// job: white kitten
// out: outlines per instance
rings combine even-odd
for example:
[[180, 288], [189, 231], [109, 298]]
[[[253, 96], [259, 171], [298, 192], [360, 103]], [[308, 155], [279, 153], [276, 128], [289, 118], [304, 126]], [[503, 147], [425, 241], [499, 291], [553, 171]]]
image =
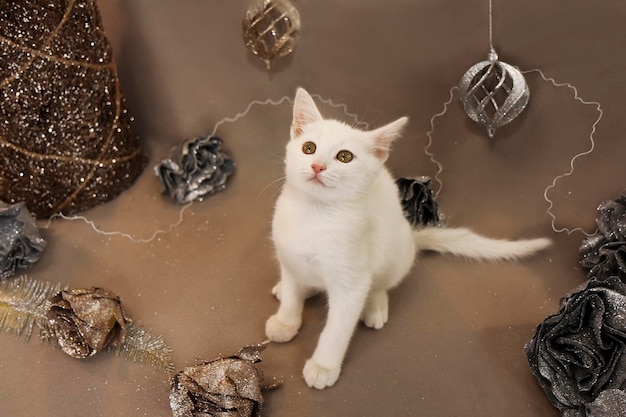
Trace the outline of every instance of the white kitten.
[[388, 320], [388, 290], [399, 284], [411, 268], [418, 250], [432, 250], [451, 253], [472, 258], [493, 260], [514, 258], [529, 255], [549, 245], [550, 241], [546, 239], [507, 241], [484, 238], [465, 229], [450, 229], [431, 227], [414, 230], [402, 212], [398, 189], [391, 175], [384, 166], [391, 144], [400, 134], [408, 119], [403, 117], [383, 127], [370, 131], [361, 131], [335, 120], [324, 120], [310, 95], [304, 89], [298, 89], [295, 97], [290, 139], [286, 148], [286, 181], [276, 204], [272, 231], [282, 279], [273, 291], [280, 301], [279, 311], [266, 322], [266, 335], [273, 342], [288, 342], [298, 333], [305, 298], [321, 290], [327, 294], [329, 308], [327, 320], [313, 355], [305, 364], [303, 375], [308, 385], [320, 389], [333, 385], [338, 378], [349, 342], [359, 319], [372, 328], [380, 329]]

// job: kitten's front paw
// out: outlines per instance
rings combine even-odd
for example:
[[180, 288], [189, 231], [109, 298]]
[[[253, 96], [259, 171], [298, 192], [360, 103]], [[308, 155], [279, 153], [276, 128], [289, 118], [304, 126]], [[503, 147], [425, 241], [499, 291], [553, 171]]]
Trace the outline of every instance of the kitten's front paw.
[[265, 329], [266, 335], [270, 341], [275, 342], [287, 342], [291, 340], [296, 335], [298, 331], [300, 326], [300, 322], [290, 323], [286, 323], [279, 319], [277, 315], [273, 315], [267, 320]]
[[307, 384], [311, 387], [318, 389], [323, 389], [332, 386], [337, 380], [341, 370], [340, 366], [334, 367], [325, 367], [318, 364], [311, 358], [307, 361], [303, 370], [303, 375]]

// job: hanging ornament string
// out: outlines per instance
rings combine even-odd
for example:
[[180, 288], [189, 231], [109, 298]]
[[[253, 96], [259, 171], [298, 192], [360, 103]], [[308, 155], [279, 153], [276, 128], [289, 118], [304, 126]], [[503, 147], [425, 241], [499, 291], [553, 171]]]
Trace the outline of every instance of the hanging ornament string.
[[461, 102], [467, 115], [474, 121], [486, 126], [489, 139], [494, 137], [496, 129], [509, 123], [517, 117], [525, 108], [529, 100], [530, 93], [524, 76], [517, 68], [499, 60], [493, 44], [492, 13], [492, 2], [489, 0], [489, 38], [490, 48], [488, 56], [488, 60], [479, 62], [466, 71], [459, 84]]
[[[545, 189], [543, 192], [543, 197], [548, 204], [546, 212], [551, 219], [551, 226], [553, 231], [557, 233], [565, 233], [569, 235], [576, 232], [580, 232], [587, 236], [592, 236], [595, 232], [588, 232], [579, 227], [571, 229], [566, 227], [558, 227], [556, 216], [553, 212], [554, 202], [549, 196], [551, 192], [556, 186], [559, 181], [566, 177], [573, 175], [575, 170], [574, 166], [577, 160], [592, 153], [595, 149], [596, 144], [594, 135], [603, 116], [603, 111], [600, 103], [595, 101], [588, 101], [580, 97], [578, 90], [575, 86], [569, 83], [563, 83], [557, 82], [554, 78], [548, 77], [539, 69], [521, 70], [523, 74], [537, 73], [543, 81], [547, 82], [557, 88], [566, 88], [572, 92], [574, 100], [586, 106], [591, 106], [596, 108], [597, 116], [590, 128], [590, 132], [588, 137], [589, 145], [588, 149], [574, 155], [569, 162], [569, 169], [567, 172], [557, 175]], [[430, 149], [433, 145], [434, 141], [433, 136], [435, 132], [435, 123], [437, 119], [447, 114], [450, 105], [454, 99], [454, 95], [458, 90], [458, 86], [452, 86], [449, 91], [449, 99], [443, 103], [443, 108], [440, 112], [433, 115], [430, 119], [430, 130], [426, 133], [427, 139], [427, 143], [424, 149], [424, 153], [429, 157], [429, 159], [437, 168], [436, 172], [433, 178], [438, 185], [434, 197], [438, 197], [443, 188], [443, 182], [440, 176], [444, 170], [443, 164], [436, 158], [434, 152]]]
[[[90, 226], [92, 230], [98, 234], [106, 236], [117, 236], [125, 238], [134, 243], [142, 244], [151, 242], [159, 236], [170, 232], [183, 223], [185, 211], [190, 208], [193, 202], [188, 202], [179, 210], [178, 219], [164, 228], [154, 231], [149, 237], [145, 238], [136, 237], [128, 233], [121, 231], [109, 231], [103, 230], [96, 226], [94, 222], [86, 217], [79, 215], [67, 216], [61, 213], [55, 214], [48, 218], [47, 222], [40, 228], [45, 229], [49, 229], [54, 219], [59, 218], [68, 221], [81, 221]], [[254, 107], [259, 106], [278, 106], [287, 102], [292, 103], [292, 98], [289, 96], [284, 96], [277, 100], [270, 99], [262, 100], [252, 100], [243, 111], [231, 117], [225, 117], [216, 123], [211, 135], [215, 136], [219, 128], [225, 123], [234, 123], [247, 116]], [[312, 95], [321, 102], [331, 107], [339, 109], [348, 117], [354, 120], [354, 125], [367, 128], [368, 124], [359, 120], [358, 115], [348, 111], [347, 105], [340, 103], [336, 103], [330, 99], [326, 99], [318, 95]]]
[[523, 71], [523, 73], [530, 73], [534, 72], [538, 73], [543, 80], [550, 83], [556, 87], [566, 87], [572, 91], [575, 100], [586, 106], [593, 106], [597, 112], [597, 117], [591, 127], [589, 138], [589, 148], [573, 156], [569, 162], [570, 170], [555, 177], [552, 182], [543, 192], [543, 196], [548, 204], [546, 212], [551, 217], [551, 224], [553, 231], [559, 233], [564, 232], [569, 235], [575, 232], [580, 232], [589, 237], [594, 235], [596, 231], [589, 233], [580, 227], [571, 229], [556, 226], [556, 217], [552, 211], [555, 203], [550, 199], [548, 195], [551, 190], [556, 187], [557, 182], [564, 178], [572, 175], [575, 169], [573, 164], [580, 158], [590, 154], [595, 150], [595, 141], [594, 137], [597, 127], [603, 116], [603, 111], [599, 102], [593, 101], [586, 101], [581, 98], [576, 87], [568, 83], [558, 83], [555, 79], [546, 77], [542, 71], [537, 69]]

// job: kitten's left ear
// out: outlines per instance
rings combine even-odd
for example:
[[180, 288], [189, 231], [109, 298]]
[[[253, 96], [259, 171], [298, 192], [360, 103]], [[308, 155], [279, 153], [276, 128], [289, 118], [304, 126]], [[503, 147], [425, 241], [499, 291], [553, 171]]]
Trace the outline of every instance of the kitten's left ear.
[[298, 88], [294, 99], [293, 118], [291, 128], [291, 136], [294, 138], [300, 135], [304, 126], [312, 122], [318, 121], [323, 119], [310, 94], [304, 88]]
[[408, 122], [408, 117], [401, 117], [395, 121], [374, 130], [370, 132], [374, 141], [374, 152], [375, 156], [384, 162], [387, 160], [392, 142], [400, 136], [404, 127], [405, 127]]

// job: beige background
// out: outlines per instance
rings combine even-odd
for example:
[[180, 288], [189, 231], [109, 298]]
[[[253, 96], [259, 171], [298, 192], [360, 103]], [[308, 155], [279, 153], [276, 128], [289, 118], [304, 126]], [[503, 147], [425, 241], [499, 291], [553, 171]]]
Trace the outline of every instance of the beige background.
[[[100, 4], [106, 32], [113, 43], [124, 90], [150, 156], [150, 165], [135, 185], [112, 202], [82, 213], [102, 231], [118, 231], [142, 240], [178, 222], [181, 208], [160, 195], [160, 183], [151, 170], [177, 143], [214, 130], [225, 140], [224, 148], [238, 164], [227, 190], [183, 211], [181, 224], [145, 243], [136, 243], [123, 236], [98, 234], [86, 222], [56, 220], [42, 232], [48, 245], [40, 261], [29, 273], [35, 278], [76, 287], [102, 286], [117, 292], [135, 323], [163, 336], [172, 349], [177, 371], [202, 359], [235, 353], [243, 345], [262, 341], [264, 322], [277, 306], [269, 291], [278, 277], [268, 233], [273, 204], [280, 187], [282, 155], [290, 121], [290, 103], [253, 105], [245, 116], [233, 122], [223, 120], [244, 112], [251, 102], [292, 96], [297, 85], [345, 107], [359, 119], [376, 127], [405, 114], [412, 119], [404, 137], [396, 144], [388, 165], [396, 176], [436, 175], [438, 168], [425, 154], [431, 117], [442, 110], [452, 88], [471, 65], [486, 58], [488, 47], [487, 0], [443, 1], [424, 0], [358, 1], [336, 0], [293, 0], [302, 17], [302, 35], [296, 51], [270, 71], [242, 45], [241, 20], [248, 3], [240, 0], [128, 1], [102, 0]], [[431, 150], [442, 165], [440, 204], [451, 225], [468, 227], [493, 237], [551, 236], [555, 247], [521, 263], [481, 264], [438, 255], [425, 255], [402, 286], [391, 295], [391, 320], [381, 332], [359, 327], [348, 352], [342, 377], [334, 387], [320, 392], [306, 387], [300, 369], [313, 350], [326, 313], [323, 299], [307, 303], [301, 334], [289, 344], [268, 346], [261, 365], [267, 377], [283, 380], [283, 387], [266, 394], [265, 416], [557, 416], [529, 370], [523, 348], [539, 322], [557, 310], [559, 298], [586, 279], [576, 259], [583, 234], [554, 233], [543, 192], [557, 176], [569, 171], [571, 157], [590, 148], [590, 130], [598, 117], [597, 106], [576, 101], [572, 88], [556, 86], [529, 72], [530, 103], [524, 114], [487, 141], [484, 129], [467, 119], [455, 95], [445, 115], [436, 118]], [[624, 97], [626, 3], [622, 0], [494, 1], [494, 42], [502, 60], [526, 70], [538, 68], [560, 83], [572, 83], [583, 100], [601, 103], [603, 114], [595, 132], [595, 152], [576, 160], [574, 174], [559, 180], [549, 192], [557, 227], [594, 229], [595, 208], [600, 201], [617, 197], [624, 189], [626, 112]], [[0, 416], [171, 416], [168, 401], [169, 377], [163, 372], [107, 354], [80, 362], [33, 338], [30, 342], [0, 333]], [[354, 122], [341, 108], [321, 103], [323, 114]]]

